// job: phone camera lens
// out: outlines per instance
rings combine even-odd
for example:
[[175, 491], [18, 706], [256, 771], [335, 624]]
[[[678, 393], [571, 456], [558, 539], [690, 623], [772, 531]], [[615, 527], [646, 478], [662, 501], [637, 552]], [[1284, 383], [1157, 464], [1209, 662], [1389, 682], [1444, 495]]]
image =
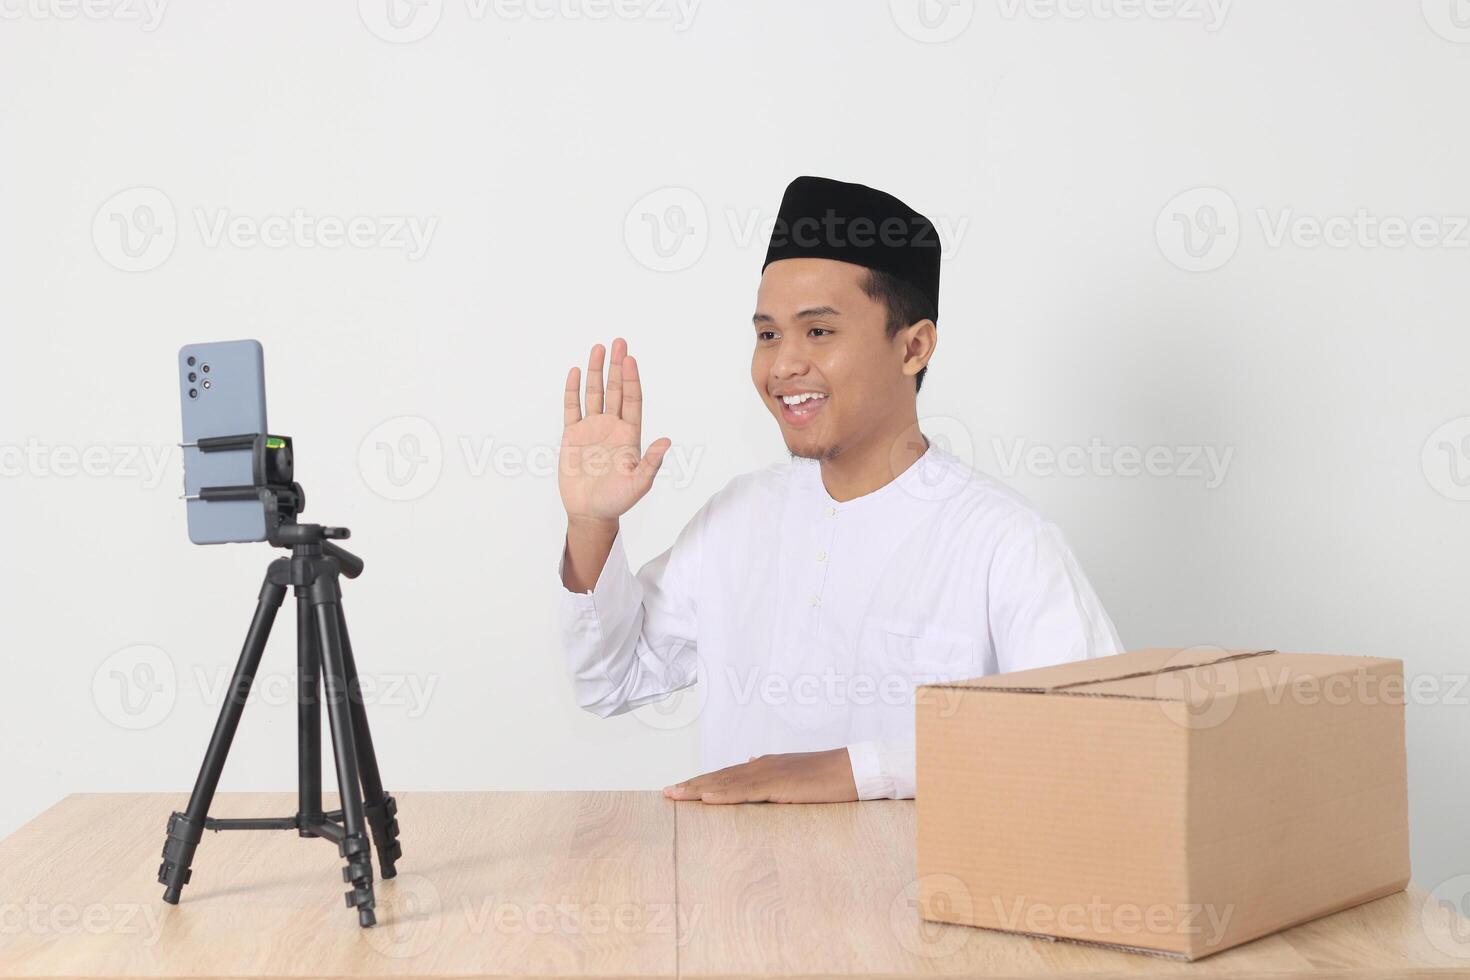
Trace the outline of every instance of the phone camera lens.
[[211, 367], [207, 364], [203, 364], [200, 369], [205, 373], [209, 373]]
[[192, 383], [197, 380], [197, 374], [194, 372], [189, 372], [187, 377], [189, 382]]
[[189, 356], [186, 361], [187, 365], [193, 367], [196, 363], [196, 358], [192, 356]]
[[198, 394], [197, 389], [190, 388], [188, 394], [191, 399], [197, 398]]
[[205, 389], [209, 389], [213, 386], [209, 379], [205, 379], [202, 383], [202, 387]]

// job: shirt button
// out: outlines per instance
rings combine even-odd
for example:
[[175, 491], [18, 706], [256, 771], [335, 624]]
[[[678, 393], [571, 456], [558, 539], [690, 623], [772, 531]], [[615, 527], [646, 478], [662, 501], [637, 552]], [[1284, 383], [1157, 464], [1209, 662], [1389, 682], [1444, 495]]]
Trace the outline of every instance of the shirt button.
[[821, 605], [821, 600], [819, 596], [812, 595], [810, 599], [810, 603], [813, 607], [817, 607]]
[[827, 516], [835, 518], [838, 512], [836, 508], [832, 506], [828, 506], [826, 509]]
[[816, 560], [821, 561], [825, 561], [827, 554], [825, 550], [819, 550], [816, 554]]

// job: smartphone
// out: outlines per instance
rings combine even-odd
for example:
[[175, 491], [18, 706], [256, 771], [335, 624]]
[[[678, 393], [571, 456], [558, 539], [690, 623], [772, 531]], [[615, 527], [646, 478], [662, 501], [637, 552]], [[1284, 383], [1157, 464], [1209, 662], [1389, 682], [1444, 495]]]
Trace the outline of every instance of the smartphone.
[[[203, 487], [246, 486], [253, 483], [253, 453], [248, 449], [204, 453], [193, 444], [203, 438], [267, 433], [263, 349], [257, 340], [236, 341], [186, 345], [178, 353], [178, 374], [182, 411], [184, 486], [186, 498], [195, 498]], [[189, 539], [196, 544], [266, 541], [266, 515], [264, 503], [258, 500], [232, 501], [186, 500]]]

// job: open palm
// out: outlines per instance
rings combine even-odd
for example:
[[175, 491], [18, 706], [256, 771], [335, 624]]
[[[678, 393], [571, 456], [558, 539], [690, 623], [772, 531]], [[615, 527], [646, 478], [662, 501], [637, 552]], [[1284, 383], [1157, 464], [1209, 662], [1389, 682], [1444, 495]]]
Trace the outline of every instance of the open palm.
[[663, 437], [641, 452], [642, 393], [636, 361], [628, 355], [626, 342], [619, 337], [613, 342], [605, 389], [603, 381], [604, 348], [599, 344], [592, 347], [587, 368], [584, 415], [581, 394], [580, 370], [574, 366], [568, 373], [564, 396], [564, 424], [559, 463], [559, 489], [569, 520], [616, 520], [648, 492], [671, 442]]

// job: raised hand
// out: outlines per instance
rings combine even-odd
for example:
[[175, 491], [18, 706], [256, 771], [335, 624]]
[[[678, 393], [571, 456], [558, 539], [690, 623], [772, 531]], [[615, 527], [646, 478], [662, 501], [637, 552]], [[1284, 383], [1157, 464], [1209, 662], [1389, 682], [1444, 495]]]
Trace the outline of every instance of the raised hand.
[[564, 398], [564, 431], [560, 447], [559, 491], [570, 522], [614, 522], [647, 493], [672, 441], [661, 437], [641, 453], [642, 394], [636, 361], [627, 354], [627, 343], [619, 337], [613, 343], [605, 390], [603, 381], [604, 347], [598, 343], [590, 352], [586, 378], [584, 415], [580, 393], [581, 385], [579, 368], [572, 367], [567, 377]]

